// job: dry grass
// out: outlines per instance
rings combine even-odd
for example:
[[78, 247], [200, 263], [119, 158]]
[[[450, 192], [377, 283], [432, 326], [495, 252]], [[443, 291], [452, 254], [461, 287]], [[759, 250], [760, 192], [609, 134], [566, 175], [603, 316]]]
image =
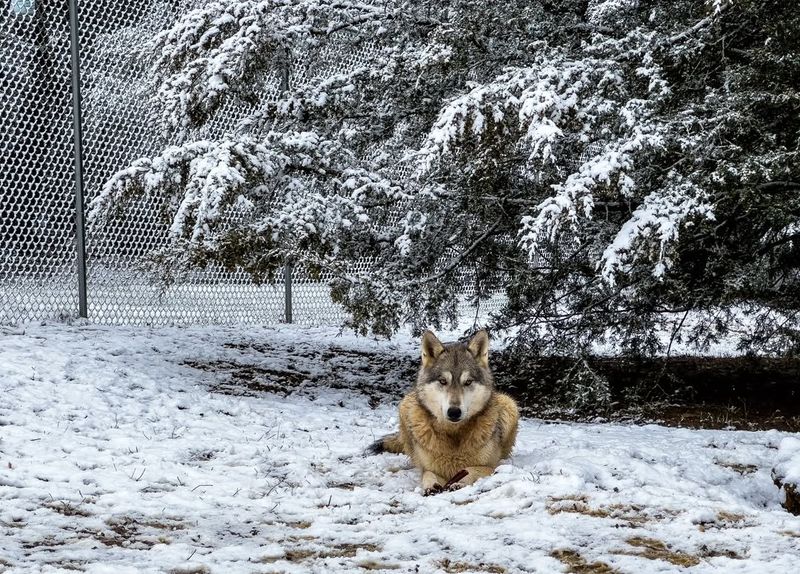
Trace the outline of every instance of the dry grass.
[[357, 566], [362, 569], [367, 570], [395, 570], [400, 568], [400, 566], [396, 564], [387, 563], [379, 562], [372, 560], [367, 560], [358, 563]]
[[20, 543], [20, 546], [25, 549], [50, 548], [58, 546], [62, 546], [68, 542], [72, 542], [72, 539], [58, 538], [52, 535], [48, 535], [40, 539], [32, 540], [25, 540]]
[[106, 546], [114, 546], [147, 549], [157, 544], [171, 544], [170, 538], [163, 534], [154, 535], [143, 531], [145, 529], [151, 529], [161, 531], [168, 531], [181, 530], [185, 528], [185, 524], [177, 520], [165, 519], [138, 519], [131, 517], [117, 517], [106, 520], [107, 529], [100, 531], [83, 531]]
[[306, 529], [310, 527], [312, 523], [308, 521], [295, 521], [291, 522], [285, 522], [285, 526], [296, 529]]
[[625, 521], [627, 526], [637, 526], [649, 521], [650, 517], [645, 514], [643, 506], [630, 504], [615, 504], [604, 506], [593, 507], [589, 505], [587, 497], [582, 495], [564, 497], [548, 498], [546, 505], [548, 512], [552, 515], [560, 513], [576, 513], [595, 518], [607, 518]]
[[719, 522], [732, 524], [735, 523], [740, 523], [745, 520], [745, 516], [741, 514], [734, 513], [726, 511], [720, 511], [717, 515], [717, 519]]
[[42, 505], [47, 508], [65, 516], [73, 516], [88, 517], [93, 514], [86, 509], [76, 505], [65, 501], [51, 500]]
[[210, 574], [211, 572], [209, 568], [201, 565], [202, 566], [188, 566], [176, 567], [171, 569], [166, 572], [169, 574]]
[[28, 523], [21, 517], [13, 517], [10, 522], [0, 520], [0, 525], [4, 527], [11, 528], [24, 528]]
[[437, 566], [449, 574], [453, 574], [467, 572], [484, 572], [492, 574], [503, 574], [508, 571], [503, 567], [496, 564], [488, 563], [480, 563], [476, 564], [461, 561], [455, 562], [446, 558], [441, 560], [437, 564]]
[[361, 543], [357, 544], [347, 543], [342, 544], [338, 544], [334, 547], [317, 550], [309, 548], [299, 548], [286, 550], [283, 556], [274, 556], [264, 557], [257, 561], [264, 563], [271, 563], [283, 560], [295, 563], [311, 560], [333, 558], [351, 558], [355, 556], [359, 550], [363, 550], [371, 552], [382, 550], [379, 546], [371, 543]]
[[700, 563], [700, 558], [693, 555], [671, 550], [661, 541], [656, 539], [645, 537], [637, 536], [626, 539], [626, 543], [640, 551], [636, 552], [620, 552], [620, 554], [625, 554], [644, 557], [648, 559], [665, 561], [675, 565], [689, 567], [694, 566]]
[[742, 528], [746, 526], [745, 520], [746, 518], [744, 515], [726, 511], [719, 511], [713, 521], [709, 522], [705, 522], [698, 524], [698, 529], [702, 532], [709, 530], [715, 530], [733, 528]]
[[570, 574], [616, 574], [618, 571], [614, 569], [607, 564], [599, 561], [593, 562], [589, 562], [577, 552], [573, 550], [562, 549], [554, 551], [551, 556], [566, 565]]
[[[168, 544], [172, 542], [170, 538], [158, 531], [172, 531], [186, 528], [182, 522], [167, 518], [159, 519], [124, 517], [109, 518], [102, 530], [79, 528], [62, 530], [61, 536], [48, 535], [38, 539], [26, 540], [20, 545], [26, 549], [47, 549], [74, 544], [83, 540], [93, 539], [105, 546], [147, 550], [157, 544]], [[48, 508], [68, 516], [91, 516], [91, 514], [75, 513], [73, 505], [54, 501], [48, 504]], [[75, 560], [51, 562], [52, 565], [65, 570], [83, 571], [87, 562]], [[0, 560], [0, 573], [3, 572], [4, 561]]]
[[721, 467], [730, 469], [742, 475], [752, 474], [758, 470], [758, 466], [750, 464], [745, 464], [715, 460], [715, 464]]
[[[63, 570], [81, 572], [85, 571], [85, 566], [89, 563], [85, 561], [67, 560], [64, 561], [58, 561], [46, 562], [47, 566], [54, 567]], [[2, 572], [1, 568], [0, 572]]]
[[313, 557], [315, 558], [320, 557], [320, 553], [314, 551], [309, 549], [293, 549], [291, 550], [287, 550], [282, 558], [290, 562], [301, 562]]

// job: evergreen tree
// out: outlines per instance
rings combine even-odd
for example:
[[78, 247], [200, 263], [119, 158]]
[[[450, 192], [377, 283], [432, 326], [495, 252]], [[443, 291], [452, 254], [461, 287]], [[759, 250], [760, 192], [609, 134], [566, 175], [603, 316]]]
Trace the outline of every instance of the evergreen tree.
[[[388, 335], [406, 320], [419, 329], [453, 316], [455, 295], [465, 277], [477, 282], [481, 296], [502, 289], [509, 299], [495, 326], [514, 330], [520, 350], [583, 353], [602, 341], [635, 354], [668, 350], [677, 338], [686, 337], [700, 349], [735, 326], [744, 347], [775, 352], [797, 351], [800, 178], [798, 163], [800, 7], [781, 1], [562, 0], [491, 3], [466, 0], [370, 3], [327, 0], [217, 0], [190, 12], [152, 41], [152, 77], [165, 127], [176, 144], [117, 173], [93, 205], [95, 220], [102, 221], [137, 193], [157, 197], [172, 221], [174, 264], [243, 266], [259, 280], [268, 279], [287, 259], [331, 275], [332, 295], [352, 312], [354, 327]], [[248, 111], [234, 131], [220, 132], [214, 123], [233, 97]], [[370, 270], [354, 272], [351, 262], [369, 256]]]

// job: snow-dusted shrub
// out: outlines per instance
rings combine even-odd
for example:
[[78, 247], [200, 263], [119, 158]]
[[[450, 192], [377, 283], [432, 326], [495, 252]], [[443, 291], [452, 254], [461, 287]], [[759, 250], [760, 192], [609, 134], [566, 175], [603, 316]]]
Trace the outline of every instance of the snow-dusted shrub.
[[554, 385], [554, 392], [551, 398], [552, 404], [562, 408], [567, 408], [578, 414], [603, 414], [611, 407], [611, 392], [608, 379], [593, 369], [584, 358], [580, 358], [573, 365]]

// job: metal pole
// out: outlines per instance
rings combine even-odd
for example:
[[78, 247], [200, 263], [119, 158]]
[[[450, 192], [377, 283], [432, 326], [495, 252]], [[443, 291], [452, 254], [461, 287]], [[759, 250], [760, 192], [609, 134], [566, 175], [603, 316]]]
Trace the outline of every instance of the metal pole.
[[[284, 292], [285, 298], [284, 302], [285, 312], [285, 323], [293, 323], [292, 282], [292, 264], [291, 259], [287, 258], [284, 265]], [[284, 58], [283, 67], [281, 71], [281, 93], [286, 94], [289, 90], [291, 54], [287, 46], [284, 49]]]
[[285, 323], [293, 323], [292, 312], [293, 308], [292, 297], [292, 264], [290, 260], [285, 261], [284, 269], [285, 313]]
[[84, 191], [83, 168], [82, 129], [80, 83], [80, 63], [77, 0], [69, 0], [70, 39], [72, 78], [72, 96], [75, 170], [75, 213], [79, 311], [79, 316], [84, 318], [88, 317], [87, 308], [87, 283], [84, 214]]

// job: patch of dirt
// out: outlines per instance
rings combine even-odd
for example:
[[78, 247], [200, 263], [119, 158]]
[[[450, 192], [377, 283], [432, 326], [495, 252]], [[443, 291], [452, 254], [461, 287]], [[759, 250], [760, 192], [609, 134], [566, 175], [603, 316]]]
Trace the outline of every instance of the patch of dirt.
[[[404, 355], [396, 356], [348, 349], [332, 346], [323, 350], [312, 348], [281, 347], [257, 343], [237, 343], [224, 346], [249, 353], [248, 360], [184, 361], [185, 366], [224, 375], [209, 388], [213, 392], [238, 396], [255, 396], [262, 393], [272, 393], [283, 397], [293, 394], [304, 396], [314, 396], [320, 387], [351, 390], [367, 396], [370, 405], [374, 408], [387, 401], [396, 401], [415, 379], [418, 366], [416, 360]], [[273, 360], [276, 356], [286, 363], [284, 368], [263, 365], [263, 359]]]
[[774, 428], [794, 432], [800, 432], [800, 358], [674, 356], [668, 358], [588, 357], [586, 361], [592, 371], [607, 381], [611, 399], [611, 406], [590, 412], [577, 412], [558, 403], [558, 382], [575, 366], [576, 358], [559, 356], [543, 356], [532, 359], [500, 352], [492, 357], [496, 379], [500, 386], [519, 401], [524, 414], [541, 418], [577, 421], [602, 419], [638, 423], [655, 423], [671, 426], [699, 428], [757, 430]]
[[482, 562], [477, 564], [461, 561], [456, 562], [446, 558], [437, 562], [437, 566], [449, 574], [468, 572], [485, 572], [493, 574], [502, 574], [508, 571], [503, 567], [496, 564]]
[[599, 561], [593, 562], [589, 562], [574, 550], [560, 549], [551, 553], [551, 556], [564, 564], [568, 568], [567, 572], [574, 574], [615, 574], [619, 572], [607, 564]]
[[182, 364], [198, 369], [208, 371], [223, 372], [229, 374], [229, 379], [211, 386], [212, 392], [237, 396], [255, 396], [261, 393], [273, 393], [284, 397], [296, 391], [305, 382], [309, 380], [310, 375], [291, 370], [270, 369], [240, 362], [220, 360], [210, 362], [186, 361]]
[[[586, 421], [606, 420], [639, 424], [654, 423], [677, 427], [750, 430], [777, 429], [800, 433], [800, 358], [718, 357], [623, 358], [619, 357], [588, 357], [587, 364], [608, 382], [612, 405], [593, 412], [577, 412], [557, 402], [556, 384], [575, 366], [575, 358], [559, 356], [524, 358], [496, 352], [491, 360], [499, 387], [516, 398], [524, 415], [553, 420]], [[341, 348], [335, 345], [322, 349], [309, 346], [244, 342], [225, 344], [226, 348], [243, 351], [239, 359], [206, 361], [201, 359], [184, 361], [184, 365], [219, 375], [209, 389], [213, 392], [241, 396], [265, 394], [314, 396], [320, 387], [349, 390], [366, 396], [372, 408], [387, 401], [396, 402], [415, 380], [419, 362], [415, 357]], [[751, 470], [745, 465], [737, 471], [747, 473]]]
[[[730, 403], [721, 405], [705, 404], [660, 405], [655, 404], [642, 408], [640, 415], [632, 414], [630, 418], [676, 427], [712, 429], [752, 430], [750, 431], [774, 429], [800, 433], [800, 415], [785, 415], [778, 409], [749, 407]], [[628, 413], [634, 413], [629, 408]]]
[[785, 499], [782, 505], [791, 514], [800, 516], [800, 489], [797, 485], [790, 483], [784, 483], [782, 486], [784, 491]]

